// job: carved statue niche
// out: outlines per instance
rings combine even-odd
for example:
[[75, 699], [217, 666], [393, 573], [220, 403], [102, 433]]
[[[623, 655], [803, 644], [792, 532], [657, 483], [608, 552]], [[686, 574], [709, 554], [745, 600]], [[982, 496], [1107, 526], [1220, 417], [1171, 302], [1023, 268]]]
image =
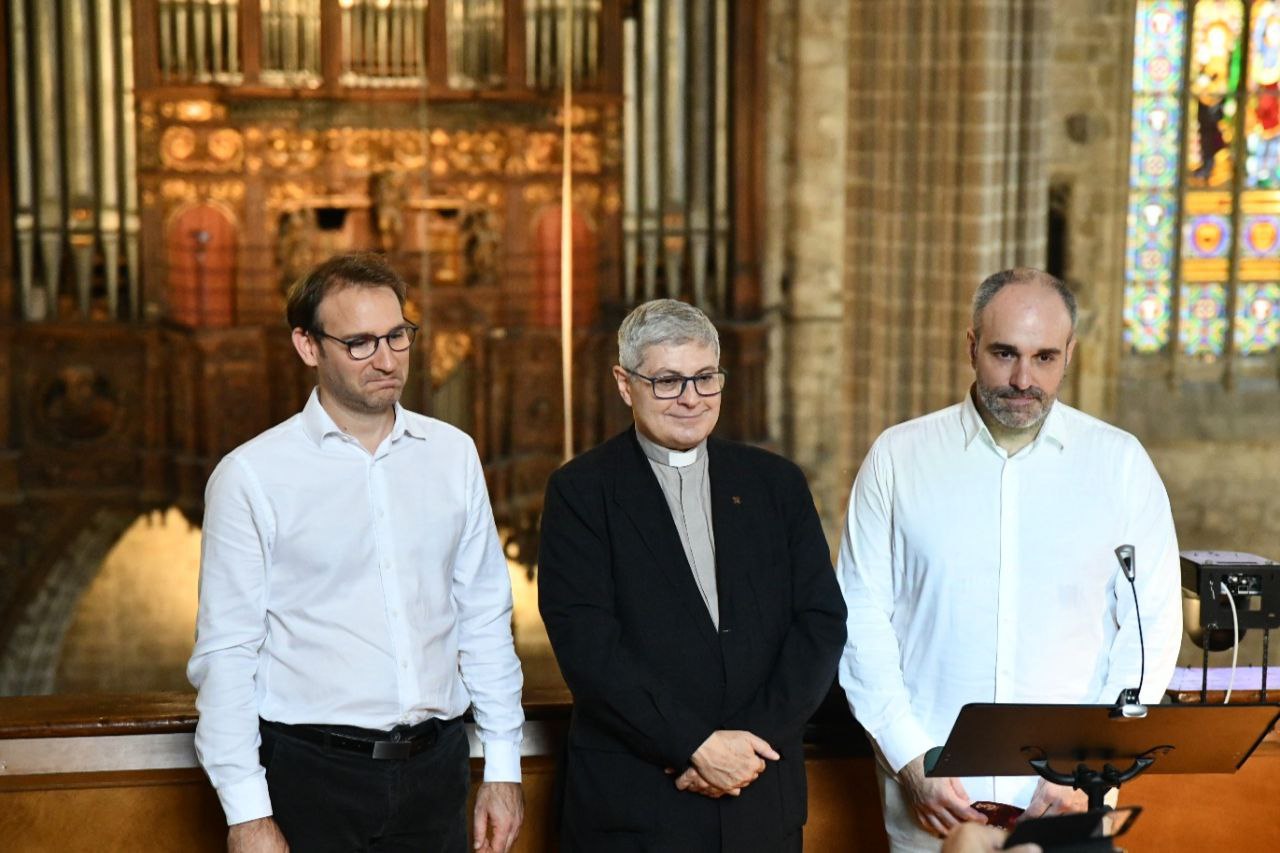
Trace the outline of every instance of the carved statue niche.
[[213, 201], [205, 201], [181, 209], [171, 215], [166, 231], [166, 248], [168, 264], [166, 291], [169, 318], [180, 325], [195, 328], [218, 328], [232, 326], [235, 320], [235, 299], [238, 228], [235, 215], [223, 204]]
[[403, 209], [407, 199], [407, 194], [402, 173], [390, 169], [373, 173], [371, 177], [370, 195], [373, 209], [375, 229], [378, 235], [381, 250], [388, 254], [394, 253], [400, 248], [404, 227]]
[[55, 439], [59, 444], [72, 444], [92, 441], [106, 436], [118, 427], [122, 412], [119, 403], [108, 379], [93, 367], [85, 364], [72, 364], [59, 368], [43, 389], [39, 403], [39, 414], [47, 430], [46, 437]]
[[278, 228], [277, 259], [281, 275], [280, 284], [282, 291], [287, 292], [293, 283], [307, 273], [316, 264], [316, 251], [315, 246], [317, 234], [314, 212], [311, 208], [301, 208], [284, 213], [281, 217]]
[[492, 225], [490, 212], [486, 207], [472, 207], [464, 214], [460, 225], [464, 273], [463, 282], [466, 287], [492, 285], [497, 284], [499, 260], [501, 249], [501, 237]]
[[[545, 206], [534, 219], [532, 230], [534, 277], [534, 322], [545, 327], [556, 327], [560, 324], [561, 276], [561, 208], [557, 203]], [[596, 269], [598, 253], [596, 231], [585, 217], [573, 210], [571, 220], [573, 252], [572, 261], [572, 289], [573, 324], [579, 327], [589, 326], [595, 321], [598, 305], [598, 285]]]

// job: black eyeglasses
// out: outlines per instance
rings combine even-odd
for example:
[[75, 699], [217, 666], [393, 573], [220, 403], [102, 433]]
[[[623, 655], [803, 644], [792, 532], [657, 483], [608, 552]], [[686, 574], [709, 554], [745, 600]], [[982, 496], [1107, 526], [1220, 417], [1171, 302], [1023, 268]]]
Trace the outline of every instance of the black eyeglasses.
[[726, 382], [727, 374], [724, 368], [691, 376], [675, 374], [655, 377], [647, 376], [630, 369], [623, 368], [629, 375], [646, 381], [651, 384], [656, 399], [672, 399], [680, 397], [683, 393], [687, 384], [692, 382], [695, 391], [699, 396], [708, 397], [720, 394]]
[[340, 338], [326, 333], [318, 329], [313, 329], [312, 334], [335, 341], [345, 346], [352, 360], [364, 360], [373, 356], [376, 352], [380, 341], [385, 340], [389, 349], [395, 352], [407, 351], [413, 344], [418, 327], [412, 324], [404, 324], [381, 336], [369, 335], [360, 335], [348, 338]]

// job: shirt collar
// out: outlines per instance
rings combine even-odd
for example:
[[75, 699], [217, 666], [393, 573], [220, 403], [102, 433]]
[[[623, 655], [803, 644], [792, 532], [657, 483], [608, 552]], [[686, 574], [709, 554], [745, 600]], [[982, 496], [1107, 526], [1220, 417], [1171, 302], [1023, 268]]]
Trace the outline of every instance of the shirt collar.
[[676, 451], [661, 446], [650, 440], [636, 430], [636, 436], [645, 455], [652, 462], [669, 467], [681, 468], [692, 465], [700, 459], [705, 449], [705, 439], [693, 448], [687, 451]]
[[[336, 424], [320, 402], [318, 388], [314, 388], [301, 414], [302, 428], [309, 439], [317, 446], [321, 446], [325, 438], [331, 435], [346, 436], [345, 432]], [[413, 423], [406, 417], [403, 407], [397, 402], [394, 407], [394, 422], [388, 438], [393, 442], [406, 435], [420, 439], [425, 438], [425, 433], [421, 427]]]
[[[960, 418], [964, 436], [964, 446], [967, 451], [975, 439], [982, 436], [989, 445], [994, 447], [998, 446], [981, 416], [974, 401], [975, 388], [971, 386], [961, 405]], [[1069, 426], [1061, 402], [1055, 399], [1032, 446], [1046, 440], [1060, 450], [1064, 450], [1069, 437]]]

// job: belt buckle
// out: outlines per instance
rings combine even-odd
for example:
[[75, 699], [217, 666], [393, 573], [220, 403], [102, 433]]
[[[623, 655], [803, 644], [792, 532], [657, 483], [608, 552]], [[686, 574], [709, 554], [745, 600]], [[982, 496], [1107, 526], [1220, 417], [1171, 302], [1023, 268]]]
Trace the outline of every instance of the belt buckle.
[[411, 757], [412, 744], [407, 741], [377, 741], [373, 743], [372, 759], [384, 760], [405, 759]]

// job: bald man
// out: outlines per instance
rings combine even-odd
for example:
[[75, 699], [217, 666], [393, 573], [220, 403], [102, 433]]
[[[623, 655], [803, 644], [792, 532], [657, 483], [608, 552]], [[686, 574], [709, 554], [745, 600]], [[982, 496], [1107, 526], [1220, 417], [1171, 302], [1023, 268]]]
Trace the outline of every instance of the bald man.
[[[876, 748], [887, 832], [894, 851], [938, 851], [943, 836], [966, 821], [985, 822], [974, 801], [994, 801], [1026, 808], [1027, 818], [1084, 810], [1084, 794], [1030, 777], [926, 778], [922, 756], [945, 739], [965, 703], [1113, 703], [1123, 689], [1138, 687], [1142, 666], [1135, 603], [1140, 600], [1147, 657], [1141, 700], [1158, 702], [1173, 672], [1181, 635], [1178, 551], [1167, 494], [1147, 454], [1133, 436], [1056, 401], [1076, 346], [1076, 301], [1064, 283], [1039, 270], [1020, 268], [993, 274], [976, 291], [967, 343], [975, 381], [961, 403], [888, 429], [872, 446], [855, 481], [839, 561], [839, 577], [850, 615], [839, 677], [852, 709]], [[1138, 570], [1132, 591], [1113, 552], [1120, 544], [1134, 544]]]

